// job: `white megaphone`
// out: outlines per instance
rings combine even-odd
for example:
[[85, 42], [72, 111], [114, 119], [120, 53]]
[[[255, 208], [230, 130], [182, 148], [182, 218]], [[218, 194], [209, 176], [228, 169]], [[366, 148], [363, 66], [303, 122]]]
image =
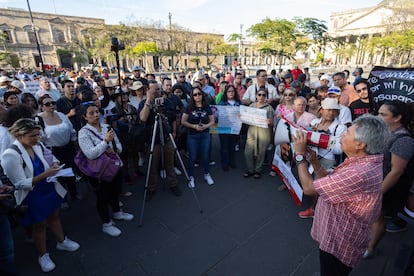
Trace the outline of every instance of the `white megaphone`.
[[316, 146], [316, 147], [324, 149], [330, 149], [335, 143], [335, 139], [333, 136], [323, 133], [316, 132], [307, 130], [297, 125], [283, 117], [277, 121], [275, 131], [274, 140], [274, 144], [277, 145], [285, 143], [290, 143], [294, 141], [292, 135], [295, 135], [296, 131], [298, 130], [306, 132], [307, 136], [307, 141], [308, 145]]

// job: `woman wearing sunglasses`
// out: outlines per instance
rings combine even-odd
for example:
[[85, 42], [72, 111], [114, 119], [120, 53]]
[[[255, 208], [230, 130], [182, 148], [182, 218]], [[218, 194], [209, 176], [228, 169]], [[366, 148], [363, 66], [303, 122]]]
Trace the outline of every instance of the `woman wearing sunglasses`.
[[[50, 95], [46, 94], [39, 98], [39, 104], [42, 111], [39, 115], [43, 120], [44, 124], [44, 137], [41, 138], [46, 147], [51, 148], [53, 154], [62, 164], [66, 164], [64, 168], [75, 168], [74, 160], [75, 152], [75, 144], [77, 140], [77, 136], [72, 124], [67, 116], [60, 112], [56, 111], [56, 101], [53, 100]], [[66, 186], [70, 194], [72, 200], [81, 196], [77, 194], [75, 177], [59, 177], [59, 182]]]
[[207, 101], [206, 96], [199, 87], [195, 87], [191, 93], [191, 97], [186, 110], [182, 116], [181, 123], [183, 126], [188, 128], [187, 145], [189, 156], [188, 172], [190, 177], [190, 181], [187, 185], [191, 188], [195, 187], [194, 176], [194, 165], [197, 159], [198, 152], [200, 153], [200, 157], [203, 163], [204, 171], [204, 179], [209, 185], [213, 185], [214, 181], [210, 175], [209, 166], [209, 160], [210, 138], [209, 129], [215, 122], [214, 116], [210, 107]]
[[57, 242], [56, 249], [73, 252], [79, 249], [80, 245], [66, 237], [63, 230], [59, 214], [59, 208], [66, 193], [65, 189], [57, 182], [53, 181], [48, 182], [47, 178], [55, 175], [60, 169], [58, 160], [54, 159], [51, 165], [44, 159], [41, 145], [39, 147], [41, 126], [32, 119], [24, 118], [16, 121], [9, 129], [10, 133], [17, 139], [13, 144], [14, 148], [8, 148], [3, 154], [1, 158], [1, 164], [6, 174], [16, 189], [15, 196], [18, 205], [28, 206], [22, 219], [22, 225], [25, 227], [31, 227], [33, 240], [39, 255], [38, 260], [40, 266], [43, 272], [47, 272], [51, 271], [55, 268], [55, 264], [50, 258], [47, 250], [46, 233], [47, 226], [51, 229], [56, 238]]
[[286, 88], [283, 93], [278, 106], [277, 106], [275, 111], [277, 119], [287, 115], [294, 112], [294, 101], [296, 98], [296, 94], [294, 90], [290, 88]]
[[247, 178], [247, 177], [254, 176], [255, 180], [261, 178], [261, 173], [266, 151], [267, 148], [271, 140], [271, 133], [268, 129], [272, 126], [274, 114], [274, 110], [271, 105], [267, 103], [267, 89], [263, 87], [258, 89], [256, 96], [256, 102], [249, 105], [252, 107], [266, 110], [267, 117], [267, 121], [269, 128], [265, 128], [251, 125], [248, 130], [245, 151], [245, 157], [247, 169], [243, 176]]

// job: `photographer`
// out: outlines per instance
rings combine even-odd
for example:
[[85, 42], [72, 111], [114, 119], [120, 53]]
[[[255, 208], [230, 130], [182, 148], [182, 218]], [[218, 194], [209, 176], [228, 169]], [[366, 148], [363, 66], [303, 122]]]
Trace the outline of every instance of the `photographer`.
[[[164, 117], [164, 116], [168, 119], [163, 126], [163, 133], [160, 133], [158, 128], [155, 134], [155, 142], [153, 152], [153, 159], [151, 164], [148, 164], [151, 168], [148, 189], [148, 201], [154, 196], [159, 179], [160, 166], [161, 162], [161, 150], [163, 150], [165, 166], [168, 181], [171, 192], [176, 196], [181, 196], [181, 190], [178, 188], [176, 176], [174, 169], [174, 150], [172, 142], [169, 137], [169, 130], [173, 129], [173, 125], [176, 124], [175, 117], [175, 111], [172, 102], [167, 98], [163, 98], [163, 104], [158, 103], [161, 93], [159, 84], [155, 81], [149, 81], [149, 88], [147, 92], [147, 98], [145, 101], [141, 101], [138, 112], [141, 121], [146, 123], [147, 127], [151, 130], [149, 133], [153, 134], [153, 129], [157, 113]], [[163, 135], [165, 143], [164, 147], [162, 147], [160, 137], [162, 135]], [[151, 141], [151, 138], [147, 141]]]

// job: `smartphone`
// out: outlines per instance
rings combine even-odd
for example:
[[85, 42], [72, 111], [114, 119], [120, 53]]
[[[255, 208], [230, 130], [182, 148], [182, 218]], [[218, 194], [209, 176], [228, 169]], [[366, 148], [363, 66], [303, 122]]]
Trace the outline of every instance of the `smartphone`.
[[63, 164], [61, 165], [56, 169], [61, 169], [67, 164]]

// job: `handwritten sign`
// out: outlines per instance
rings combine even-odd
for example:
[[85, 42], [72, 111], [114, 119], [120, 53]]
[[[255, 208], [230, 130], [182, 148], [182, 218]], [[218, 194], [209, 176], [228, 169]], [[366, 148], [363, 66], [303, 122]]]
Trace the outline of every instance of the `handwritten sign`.
[[375, 101], [380, 105], [386, 101], [392, 101], [396, 100], [408, 103], [414, 102], [414, 68], [390, 68], [377, 66], [372, 69], [369, 76], [368, 81], [370, 85], [370, 91]]
[[242, 124], [242, 122], [240, 118], [240, 107], [238, 106], [227, 106], [217, 105], [216, 108], [217, 108], [218, 118], [217, 132], [220, 134], [239, 134]]
[[34, 96], [36, 93], [40, 88], [40, 82], [38, 81], [26, 81], [25, 83], [24, 81], [25, 87], [25, 88], [24, 92], [33, 94]]
[[267, 111], [264, 109], [255, 108], [251, 107], [244, 106], [240, 106], [240, 118], [243, 123], [250, 125], [252, 125], [264, 128], [268, 128], [267, 119]]

